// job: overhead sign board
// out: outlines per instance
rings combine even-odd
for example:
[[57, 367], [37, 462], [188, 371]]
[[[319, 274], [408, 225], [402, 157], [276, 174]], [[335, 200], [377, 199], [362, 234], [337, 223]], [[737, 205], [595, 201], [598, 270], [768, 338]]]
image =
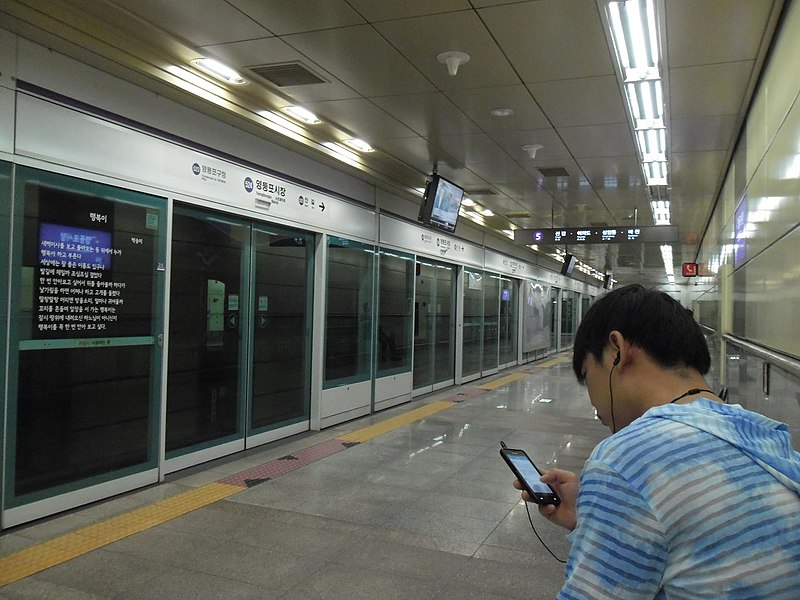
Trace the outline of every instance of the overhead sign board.
[[586, 244], [609, 243], [644, 243], [648, 242], [669, 243], [678, 241], [678, 227], [673, 225], [655, 226], [596, 227], [573, 228], [521, 229], [514, 230], [514, 240], [516, 244], [526, 245], [537, 244]]

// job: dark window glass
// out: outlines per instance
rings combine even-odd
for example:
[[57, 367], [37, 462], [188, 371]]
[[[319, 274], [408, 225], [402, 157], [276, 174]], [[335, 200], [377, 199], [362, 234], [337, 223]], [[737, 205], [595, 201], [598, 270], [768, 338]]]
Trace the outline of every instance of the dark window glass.
[[250, 233], [249, 227], [212, 214], [206, 214], [183, 207], [176, 207], [173, 222], [167, 407], [166, 450], [172, 452], [228, 437], [240, 433], [239, 416], [241, 336], [243, 296], [241, 287], [243, 246]]
[[380, 281], [378, 327], [378, 344], [377, 367], [378, 374], [409, 371], [411, 362], [412, 298], [414, 279], [414, 262], [413, 257], [388, 251], [380, 251]]
[[13, 306], [18, 327], [19, 352], [16, 358], [16, 403], [12, 400], [14, 475], [14, 495], [19, 496], [96, 476], [108, 479], [122, 469], [155, 465], [155, 392], [158, 388], [156, 347], [157, 323], [153, 313], [163, 286], [158, 274], [162, 269], [161, 199], [18, 167], [17, 198], [24, 218]]
[[483, 300], [484, 276], [483, 272], [466, 269], [464, 279], [464, 304], [462, 363], [462, 374], [466, 376], [480, 373], [481, 368], [483, 333]]
[[486, 273], [484, 277], [484, 304], [483, 347], [482, 370], [490, 370], [498, 367], [499, 336], [500, 280], [498, 275]]
[[297, 232], [255, 231], [255, 282], [252, 380], [253, 384], [251, 428], [256, 429], [275, 426], [308, 418], [310, 369], [309, 343], [311, 312], [309, 291], [312, 274], [313, 236]]
[[517, 360], [517, 344], [518, 306], [517, 291], [518, 287], [515, 281], [503, 278], [501, 279], [499, 329], [500, 328], [499, 338], [500, 340], [500, 363], [507, 364]]
[[368, 380], [371, 376], [371, 364], [373, 333], [373, 287], [375, 250], [373, 246], [333, 236], [328, 238], [327, 283], [327, 305], [325, 319], [325, 387]]

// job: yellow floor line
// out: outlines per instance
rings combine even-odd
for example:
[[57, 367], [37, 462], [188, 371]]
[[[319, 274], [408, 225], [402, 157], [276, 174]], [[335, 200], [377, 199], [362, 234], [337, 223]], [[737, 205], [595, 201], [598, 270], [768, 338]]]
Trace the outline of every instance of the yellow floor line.
[[438, 401], [400, 415], [375, 424], [338, 437], [336, 438], [345, 442], [364, 442], [401, 427], [420, 420], [430, 415], [455, 406], [453, 402]]
[[559, 364], [571, 362], [573, 360], [569, 357], [557, 357], [550, 360], [540, 363], [534, 365], [538, 368], [547, 368]]
[[239, 492], [246, 488], [238, 486], [214, 482], [197, 488], [83, 528], [0, 558], [0, 586], [6, 585], [131, 535], [145, 530]]
[[494, 380], [482, 385], [478, 386], [481, 389], [488, 390], [492, 390], [496, 389], [513, 381], [526, 377], [530, 375], [529, 373], [521, 372], [516, 372], [501, 378]]
[[[246, 488], [239, 486], [214, 482], [88, 526], [19, 551], [0, 557], [0, 587], [9, 584], [134, 534], [145, 530], [239, 492]], [[456, 405], [448, 401], [437, 401], [408, 412], [336, 438], [345, 442], [364, 442]], [[502, 379], [515, 379], [528, 374], [520, 373]]]

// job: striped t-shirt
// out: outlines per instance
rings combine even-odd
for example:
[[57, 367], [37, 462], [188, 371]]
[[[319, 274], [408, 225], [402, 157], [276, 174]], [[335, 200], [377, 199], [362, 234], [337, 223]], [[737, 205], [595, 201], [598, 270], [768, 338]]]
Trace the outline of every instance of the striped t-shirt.
[[566, 571], [566, 581], [558, 600], [650, 598], [685, 599], [800, 599], [800, 454], [793, 450], [787, 426], [737, 406], [701, 399], [688, 404], [657, 406], [596, 447], [581, 473], [576, 528], [569, 536], [572, 543]]

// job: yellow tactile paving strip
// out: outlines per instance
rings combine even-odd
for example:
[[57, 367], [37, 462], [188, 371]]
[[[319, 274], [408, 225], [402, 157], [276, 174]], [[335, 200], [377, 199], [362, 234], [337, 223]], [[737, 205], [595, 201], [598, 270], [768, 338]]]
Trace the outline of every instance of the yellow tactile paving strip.
[[211, 483], [191, 490], [69, 533], [0, 558], [0, 586], [14, 582], [38, 572], [99, 548], [106, 545], [212, 503], [243, 490], [243, 487], [217, 483]]
[[[215, 482], [177, 495], [83, 528], [0, 558], [0, 587], [9, 584], [134, 534], [140, 532], [244, 490], [244, 486]], [[343, 442], [363, 442], [456, 405], [448, 401], [438, 401], [337, 438]]]
[[485, 384], [478, 386], [480, 389], [487, 390], [492, 390], [496, 389], [516, 380], [526, 377], [530, 375], [529, 373], [521, 372], [516, 372], [511, 374], [497, 379], [489, 382]]
[[547, 368], [559, 364], [572, 362], [572, 357], [563, 356], [561, 357], [557, 357], [550, 360], [535, 364], [534, 366], [537, 368]]
[[[200, 487], [88, 526], [0, 558], [0, 587], [9, 584], [61, 563], [210, 504], [244, 490], [244, 486], [215, 482]], [[357, 443], [364, 442], [457, 405], [451, 401], [437, 401], [336, 438], [342, 442]], [[492, 390], [513, 381], [526, 377], [530, 373], [516, 372], [477, 387], [484, 390]], [[535, 366], [543, 368], [570, 361], [565, 357], [558, 357]]]
[[420, 420], [430, 415], [455, 406], [454, 402], [444, 401], [437, 401], [395, 417], [386, 420], [342, 436], [336, 438], [345, 442], [365, 442], [388, 432], [398, 428]]

